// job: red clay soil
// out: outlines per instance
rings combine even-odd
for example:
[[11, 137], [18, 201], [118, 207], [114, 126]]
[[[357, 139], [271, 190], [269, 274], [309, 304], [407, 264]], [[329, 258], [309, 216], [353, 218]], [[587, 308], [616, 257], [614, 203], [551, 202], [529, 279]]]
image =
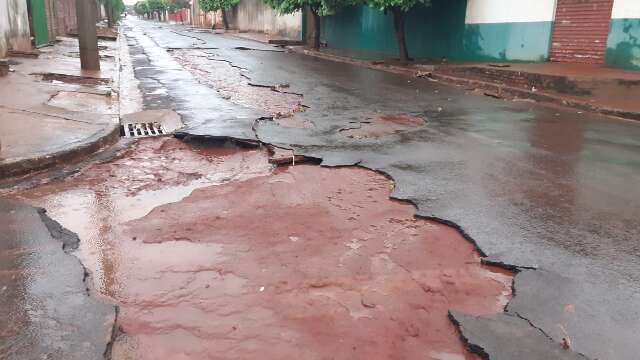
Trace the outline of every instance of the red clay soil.
[[265, 150], [199, 150], [170, 139], [148, 139], [122, 158], [91, 168], [72, 181], [50, 184], [20, 195], [48, 208], [50, 215], [81, 236], [80, 258], [93, 274], [97, 290], [121, 307], [117, 323], [124, 333], [114, 344], [112, 359], [437, 359], [444, 360], [477, 359], [466, 351], [446, 313], [450, 308], [474, 314], [500, 313], [510, 296], [511, 274], [482, 264], [472, 245], [448, 226], [414, 218], [414, 206], [388, 199], [393, 184], [380, 174], [360, 168], [325, 168], [313, 165], [299, 165], [269, 171]]
[[482, 266], [472, 246], [451, 228], [431, 222], [413, 219], [413, 206], [388, 200], [391, 183], [384, 176], [359, 168], [328, 169], [310, 165], [302, 165], [278, 171], [273, 175], [199, 189], [180, 202], [159, 207], [146, 216], [127, 223], [124, 237], [150, 244], [171, 244], [190, 247], [199, 244], [212, 246], [210, 258], [198, 252], [180, 260], [182, 265], [176, 266], [176, 258], [150, 261], [139, 253], [139, 265], [127, 269], [125, 290], [116, 297], [121, 305], [120, 324], [129, 337], [129, 344], [118, 350], [135, 358], [158, 359], [190, 358], [336, 359], [458, 359], [469, 358], [446, 315], [449, 308], [476, 314], [501, 312], [509, 292], [510, 276]]

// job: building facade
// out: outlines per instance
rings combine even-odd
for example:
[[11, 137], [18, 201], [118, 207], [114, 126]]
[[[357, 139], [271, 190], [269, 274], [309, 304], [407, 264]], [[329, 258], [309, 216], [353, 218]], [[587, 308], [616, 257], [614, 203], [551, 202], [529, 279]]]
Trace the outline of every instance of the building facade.
[[259, 32], [284, 38], [291, 39], [301, 39], [302, 25], [302, 12], [280, 15], [261, 0], [241, 0], [239, 4], [230, 12], [229, 21], [234, 29], [241, 31], [246, 31]]
[[31, 49], [31, 45], [29, 25], [29, 20], [27, 2], [24, 0], [0, 0], [0, 58], [6, 57], [8, 50], [27, 51]]
[[[302, 35], [302, 13], [298, 12], [291, 14], [280, 15], [261, 0], [241, 0], [240, 3], [231, 10], [227, 12], [227, 19], [231, 29], [243, 32], [257, 32], [289, 39], [300, 40]], [[216, 13], [211, 12], [207, 13], [200, 10], [199, 4], [198, 0], [192, 0], [191, 9], [191, 24], [195, 26], [206, 28], [211, 28], [216, 24], [222, 24], [222, 18], [220, 12]]]
[[[439, 59], [443, 58], [462, 61], [560, 62], [602, 64], [640, 71], [640, 0], [432, 0], [432, 5], [428, 8], [417, 6], [407, 14], [406, 33], [409, 50], [414, 57]], [[334, 16], [323, 18], [322, 37], [329, 47], [371, 51], [386, 54], [397, 54], [397, 49], [391, 16], [366, 6], [360, 6], [343, 10]]]

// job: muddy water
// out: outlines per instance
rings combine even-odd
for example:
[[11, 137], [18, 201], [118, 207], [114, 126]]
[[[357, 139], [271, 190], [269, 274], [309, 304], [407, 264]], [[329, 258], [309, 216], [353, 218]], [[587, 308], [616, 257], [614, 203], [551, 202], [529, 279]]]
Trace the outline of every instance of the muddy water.
[[172, 138], [156, 139], [148, 138], [140, 141], [124, 154], [111, 162], [95, 165], [78, 175], [61, 182], [55, 182], [15, 195], [39, 206], [46, 208], [50, 216], [78, 234], [82, 240], [76, 254], [93, 274], [96, 288], [101, 294], [112, 295], [114, 288], [119, 287], [118, 269], [121, 265], [121, 255], [126, 249], [127, 243], [118, 241], [118, 224], [141, 217], [157, 206], [181, 200], [196, 188], [253, 176], [268, 175], [272, 170], [265, 153], [258, 151], [244, 151], [224, 148], [208, 149], [188, 146]]
[[125, 155], [110, 162], [96, 165], [76, 177], [16, 195], [48, 209], [51, 216], [80, 235], [82, 243], [78, 255], [94, 275], [96, 292], [121, 306], [118, 322], [124, 333], [114, 345], [113, 359], [212, 359], [229, 358], [448, 359], [470, 359], [446, 315], [449, 308], [479, 315], [501, 311], [510, 295], [511, 275], [482, 265], [472, 245], [447, 226], [413, 218], [413, 206], [389, 200], [392, 182], [377, 173], [359, 168], [331, 169], [308, 165], [274, 169], [268, 164], [266, 151], [192, 147], [173, 139], [144, 139]]

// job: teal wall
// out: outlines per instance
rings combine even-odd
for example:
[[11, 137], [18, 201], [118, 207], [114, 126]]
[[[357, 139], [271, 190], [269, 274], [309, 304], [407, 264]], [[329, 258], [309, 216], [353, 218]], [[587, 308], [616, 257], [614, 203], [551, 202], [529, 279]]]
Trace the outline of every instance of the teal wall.
[[[429, 8], [417, 6], [407, 14], [406, 25], [407, 44], [410, 52], [410, 56], [418, 58], [458, 58], [462, 56], [463, 50], [464, 25], [466, 10], [466, 0], [434, 0]], [[327, 43], [329, 47], [341, 49], [366, 50], [397, 56], [398, 50], [393, 27], [393, 21], [390, 13], [386, 14], [367, 6], [359, 6], [345, 9], [333, 16], [323, 18], [322, 28], [322, 41]]]
[[466, 24], [464, 38], [465, 60], [491, 61], [505, 61], [542, 62], [547, 60], [550, 47], [553, 22], [524, 22], [502, 23], [472, 24]]
[[[445, 57], [452, 60], [475, 61], [524, 61], [529, 62], [546, 61], [550, 49], [552, 22], [505, 23], [491, 24], [465, 24], [467, 0], [434, 0], [429, 8], [417, 6], [407, 14], [406, 27], [407, 43], [411, 57], [439, 59]], [[327, 43], [329, 48], [369, 51], [397, 57], [398, 50], [393, 28], [392, 14], [386, 14], [367, 6], [359, 6], [345, 9], [334, 16], [324, 17], [321, 29], [322, 33], [322, 41]]]
[[610, 23], [610, 28], [605, 56], [605, 63], [610, 66], [634, 70], [640, 70], [640, 19], [612, 19]]

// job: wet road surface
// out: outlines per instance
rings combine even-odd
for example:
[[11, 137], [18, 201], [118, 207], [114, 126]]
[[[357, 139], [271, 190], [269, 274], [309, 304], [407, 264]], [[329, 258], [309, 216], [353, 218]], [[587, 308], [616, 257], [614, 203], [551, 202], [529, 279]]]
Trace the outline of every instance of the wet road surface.
[[[164, 68], [169, 60], [197, 80], [207, 68], [206, 62], [227, 63], [228, 87], [267, 86], [275, 96], [285, 92], [301, 95], [304, 111], [289, 110], [292, 121], [313, 126], [287, 126], [276, 120], [248, 121], [243, 114], [248, 107], [219, 93], [219, 98], [229, 100], [225, 109], [242, 109], [229, 125], [255, 131], [261, 141], [293, 149], [298, 154], [321, 159], [326, 166], [357, 164], [386, 173], [397, 182], [392, 197], [412, 201], [418, 207], [417, 214], [456, 226], [487, 255], [487, 261], [523, 269], [515, 278], [516, 294], [506, 313], [523, 319], [520, 326], [536, 326], [559, 344], [566, 337], [574, 350], [593, 358], [633, 359], [638, 350], [635, 336], [640, 330], [640, 268], [638, 240], [640, 205], [639, 169], [640, 127], [635, 123], [536, 104], [509, 102], [467, 94], [464, 90], [432, 82], [276, 51], [262, 51], [265, 45], [255, 43], [246, 51], [246, 40], [236, 40], [227, 36], [195, 32], [182, 27], [135, 22], [128, 34], [131, 44], [152, 57], [139, 58], [159, 80], [168, 75]], [[189, 88], [174, 84], [167, 78], [159, 82], [166, 87], [178, 111], [189, 126], [185, 135], [216, 137], [242, 129], [219, 131], [221, 121], [227, 120], [210, 112], [192, 112], [184, 105], [190, 100]], [[393, 131], [382, 136], [352, 136], [351, 129], [375, 124], [381, 116], [421, 117], [425, 124], [409, 130]], [[518, 340], [486, 328], [484, 342], [495, 344]]]
[[77, 232], [82, 241], [77, 255], [90, 270], [101, 299], [118, 304], [118, 335], [110, 352], [111, 359], [323, 358], [478, 359], [466, 351], [453, 324], [446, 317], [450, 308], [475, 315], [499, 313], [510, 298], [512, 274], [499, 268], [483, 265], [474, 246], [448, 226], [414, 218], [414, 206], [389, 199], [392, 182], [382, 175], [360, 168], [327, 169], [310, 164], [279, 168], [269, 164], [267, 150], [189, 145], [172, 138], [149, 138], [138, 141], [131, 149], [110, 161], [96, 164], [76, 176], [13, 194], [14, 198], [43, 206], [67, 228]]
[[[235, 357], [256, 354], [269, 358], [301, 357], [476, 359], [535, 359], [566, 358], [633, 359], [639, 350], [636, 334], [640, 331], [640, 268], [638, 238], [640, 206], [640, 127], [635, 123], [527, 103], [514, 103], [476, 96], [456, 87], [298, 55], [260, 43], [168, 25], [128, 19], [125, 25], [126, 39], [145, 110], [175, 110], [186, 125], [177, 137], [142, 140], [116, 159], [94, 165], [68, 179], [9, 194], [10, 199], [46, 208], [49, 216], [80, 236], [76, 255], [91, 272], [96, 297], [120, 306], [117, 337], [109, 353], [113, 359]], [[284, 163], [309, 159], [323, 164], [274, 168], [270, 163]], [[484, 262], [517, 270], [511, 295], [511, 273], [479, 263]], [[477, 355], [463, 351], [465, 341]], [[269, 144], [272, 155], [259, 144]], [[233, 145], [258, 147], [243, 150]]]
[[0, 304], [0, 359], [101, 359], [104, 355], [111, 337], [116, 314], [114, 306], [88, 296], [88, 285], [85, 281], [85, 271], [78, 259], [66, 253], [79, 245], [77, 235], [64, 230], [41, 209], [11, 201], [0, 200]]

